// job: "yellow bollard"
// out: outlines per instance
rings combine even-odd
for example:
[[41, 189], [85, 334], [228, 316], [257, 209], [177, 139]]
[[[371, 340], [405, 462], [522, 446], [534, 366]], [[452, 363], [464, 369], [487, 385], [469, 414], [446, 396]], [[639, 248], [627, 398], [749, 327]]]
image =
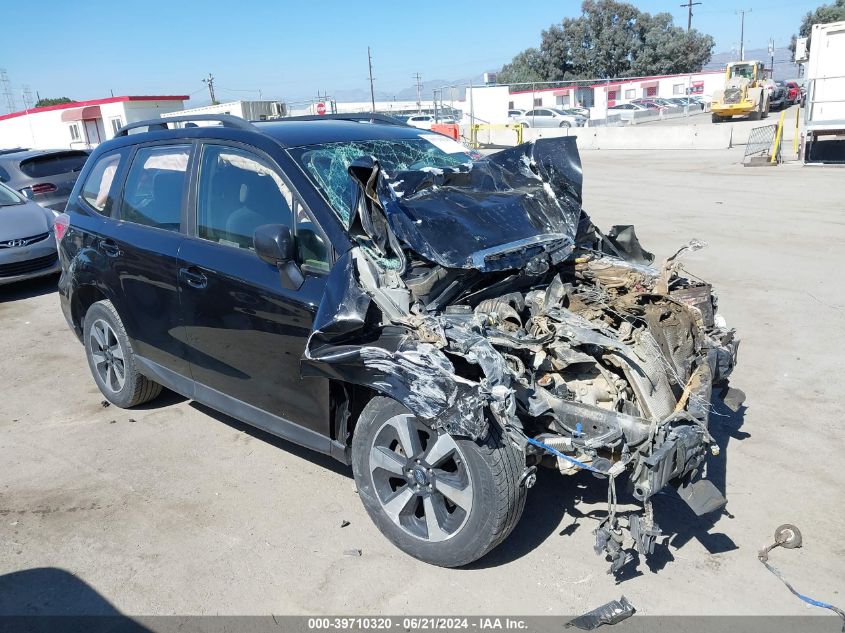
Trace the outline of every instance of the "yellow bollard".
[[799, 150], [799, 129], [800, 125], [799, 123], [800, 111], [800, 107], [796, 108], [795, 131], [793, 143], [793, 150], [797, 157]]
[[781, 114], [772, 148], [771, 155], [770, 163], [774, 164], [777, 163], [778, 157], [778, 149], [779, 149], [782, 136], [783, 128], [785, 117], [786, 112], [784, 110]]

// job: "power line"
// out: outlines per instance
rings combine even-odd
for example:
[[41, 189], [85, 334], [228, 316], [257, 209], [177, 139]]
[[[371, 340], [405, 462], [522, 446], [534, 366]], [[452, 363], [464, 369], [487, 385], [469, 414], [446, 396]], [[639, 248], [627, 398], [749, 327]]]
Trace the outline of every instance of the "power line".
[[694, 2], [691, 0], [687, 0], [689, 1], [685, 4], [680, 5], [681, 8], [688, 7], [688, 25], [687, 30], [690, 31], [691, 29], [691, 24], [693, 13], [691, 8], [695, 5], [701, 5], [701, 2]]
[[370, 89], [371, 95], [371, 99], [372, 111], [375, 112], [374, 86], [374, 81], [372, 71], [372, 61], [371, 50], [368, 45], [368, 56], [369, 78]]

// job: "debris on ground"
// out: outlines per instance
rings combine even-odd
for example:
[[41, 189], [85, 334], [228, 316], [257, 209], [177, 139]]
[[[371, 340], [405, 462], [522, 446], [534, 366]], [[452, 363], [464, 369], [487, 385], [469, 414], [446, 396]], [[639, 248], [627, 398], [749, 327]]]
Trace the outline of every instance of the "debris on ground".
[[344, 528], [350, 525], [350, 522], [347, 520], [343, 520], [341, 523], [340, 527], [343, 528]]
[[831, 610], [843, 619], [843, 627], [841, 631], [845, 632], [845, 611], [831, 604], [817, 600], [800, 593], [785, 579], [780, 571], [768, 562], [770, 552], [777, 547], [782, 547], [788, 549], [796, 549], [802, 547], [803, 542], [800, 530], [796, 526], [789, 524], [783, 524], [776, 529], [774, 543], [759, 551], [758, 558], [762, 564], [788, 588], [790, 592], [801, 600], [810, 605]]
[[345, 556], [356, 556], [358, 557], [362, 556], [362, 550], [360, 549], [348, 549], [343, 552]]
[[614, 625], [628, 618], [634, 614], [636, 610], [624, 595], [619, 599], [611, 601], [566, 623], [566, 628], [575, 627], [584, 630], [592, 630], [604, 625]]
[[107, 408], [109, 407], [111, 403], [107, 400], [105, 400], [105, 399], [101, 401], [100, 404], [102, 408]]

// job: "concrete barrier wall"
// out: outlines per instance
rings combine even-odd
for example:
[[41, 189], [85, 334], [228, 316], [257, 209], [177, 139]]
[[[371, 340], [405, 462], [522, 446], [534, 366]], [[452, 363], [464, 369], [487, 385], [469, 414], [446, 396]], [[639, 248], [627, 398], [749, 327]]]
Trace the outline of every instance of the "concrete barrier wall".
[[[579, 149], [657, 149], [726, 149], [732, 146], [733, 125], [727, 124], [702, 126], [685, 125], [673, 126], [573, 128], [529, 128], [524, 130], [523, 141], [564, 136], [576, 136]], [[507, 146], [516, 145], [516, 132], [512, 130], [494, 130], [480, 130], [478, 139], [480, 143]]]

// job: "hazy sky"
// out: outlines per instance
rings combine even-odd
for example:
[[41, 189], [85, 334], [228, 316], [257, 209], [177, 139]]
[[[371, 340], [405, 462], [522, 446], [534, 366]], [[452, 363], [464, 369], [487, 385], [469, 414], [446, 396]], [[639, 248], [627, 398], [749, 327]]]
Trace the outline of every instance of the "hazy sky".
[[[0, 42], [0, 68], [6, 68], [19, 103], [24, 84], [43, 97], [67, 96], [79, 100], [122, 94], [192, 94], [197, 103], [208, 99], [202, 77], [214, 73], [219, 101], [258, 97], [288, 100], [321, 92], [367, 87], [367, 45], [372, 47], [377, 90], [394, 91], [413, 85], [412, 75], [419, 71], [424, 80], [461, 78], [496, 69], [522, 49], [539, 44], [540, 30], [580, 11], [580, 1], [542, 0], [428, 0], [424, 2], [338, 2], [330, 0], [299, 2], [246, 2], [206, 0], [136, 1], [8, 0], [0, 3], [4, 26]], [[693, 26], [715, 37], [717, 53], [738, 47], [741, 26], [737, 8], [752, 8], [746, 19], [746, 49], [764, 48], [771, 36], [780, 47], [788, 44], [804, 13], [823, 3], [819, 0], [749, 0], [742, 6], [730, 0], [701, 0], [703, 5], [694, 7]], [[686, 9], [680, 8], [681, 0], [634, 0], [635, 5], [648, 12], [670, 11], [679, 25], [686, 26]], [[0, 113], [6, 110], [0, 95]]]

